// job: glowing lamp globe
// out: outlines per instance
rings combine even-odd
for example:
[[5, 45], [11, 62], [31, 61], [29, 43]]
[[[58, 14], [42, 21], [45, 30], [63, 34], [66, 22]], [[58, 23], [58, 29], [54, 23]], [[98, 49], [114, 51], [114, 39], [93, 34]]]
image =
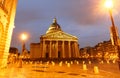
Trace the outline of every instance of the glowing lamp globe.
[[26, 34], [22, 34], [21, 37], [22, 40], [26, 40], [27, 39], [27, 35]]
[[106, 0], [105, 5], [106, 8], [111, 9], [113, 8], [113, 1], [111, 0]]

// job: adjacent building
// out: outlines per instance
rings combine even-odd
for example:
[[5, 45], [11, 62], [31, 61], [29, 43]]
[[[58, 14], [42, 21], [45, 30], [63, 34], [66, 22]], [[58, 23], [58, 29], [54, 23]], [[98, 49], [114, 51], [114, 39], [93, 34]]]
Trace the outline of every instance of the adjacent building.
[[14, 22], [16, 10], [17, 0], [0, 0], [0, 68], [6, 67], [7, 65], [7, 60], [9, 53], [10, 44], [13, 30], [14, 26]]
[[111, 44], [113, 43], [109, 40], [110, 41], [104, 41], [99, 43], [95, 46], [93, 47], [89, 47], [81, 48], [80, 50], [80, 54], [81, 58], [90, 58], [88, 57], [93, 58], [99, 58], [103, 59], [107, 60], [105, 59], [109, 60], [107, 59], [112, 60], [114, 60], [118, 59], [118, 54], [117, 47]]
[[54, 17], [53, 22], [50, 26], [46, 32], [46, 34], [42, 35], [40, 38], [40, 43], [31, 43], [30, 46], [30, 58], [78, 58], [79, 56], [79, 46], [77, 37], [69, 34], [63, 31], [62, 30], [60, 26], [57, 22], [57, 19], [55, 18]]

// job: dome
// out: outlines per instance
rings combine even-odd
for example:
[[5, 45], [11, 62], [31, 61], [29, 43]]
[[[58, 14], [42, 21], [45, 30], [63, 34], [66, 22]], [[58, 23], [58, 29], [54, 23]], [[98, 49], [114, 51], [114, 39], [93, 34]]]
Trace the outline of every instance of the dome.
[[57, 31], [62, 31], [60, 25], [57, 23], [57, 19], [55, 18], [54, 17], [53, 22], [50, 26], [46, 33], [46, 34], [51, 33], [53, 33]]

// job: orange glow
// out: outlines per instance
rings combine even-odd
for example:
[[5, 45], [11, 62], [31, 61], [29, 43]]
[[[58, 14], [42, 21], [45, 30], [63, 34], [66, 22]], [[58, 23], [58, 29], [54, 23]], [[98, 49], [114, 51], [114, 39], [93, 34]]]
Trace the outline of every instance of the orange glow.
[[111, 9], [113, 8], [113, 1], [111, 0], [106, 0], [105, 5], [106, 8]]
[[[120, 10], [119, 12], [120, 3], [119, 5], [119, 0], [98, 0], [95, 6], [93, 7], [95, 7], [94, 10], [95, 15], [97, 12], [97, 15], [101, 16], [105, 16], [105, 18], [108, 14], [108, 10], [111, 10], [114, 16], [119, 14]], [[110, 1], [110, 2], [109, 3], [109, 1]]]
[[24, 32], [21, 36], [22, 41], [23, 40], [26, 40], [27, 38], [27, 36]]

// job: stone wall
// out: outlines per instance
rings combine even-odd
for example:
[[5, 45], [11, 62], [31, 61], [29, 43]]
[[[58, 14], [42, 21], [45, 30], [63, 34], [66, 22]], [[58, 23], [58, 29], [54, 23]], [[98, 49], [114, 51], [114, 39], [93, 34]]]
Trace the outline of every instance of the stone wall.
[[6, 66], [7, 66], [7, 62], [8, 54], [10, 46], [11, 39], [14, 26], [14, 22], [16, 10], [17, 0], [2, 0], [4, 1], [0, 3], [0, 18], [1, 16], [0, 21], [0, 33], [1, 31], [0, 38], [0, 68], [2, 68]]

